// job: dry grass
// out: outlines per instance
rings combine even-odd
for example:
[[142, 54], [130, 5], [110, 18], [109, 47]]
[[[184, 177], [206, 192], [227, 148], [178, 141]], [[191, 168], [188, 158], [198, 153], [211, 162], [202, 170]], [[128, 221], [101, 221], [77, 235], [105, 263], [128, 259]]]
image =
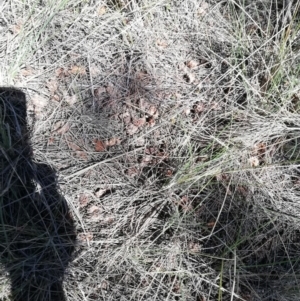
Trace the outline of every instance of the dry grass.
[[[0, 85], [19, 87], [26, 93], [28, 104], [28, 120], [31, 131], [31, 141], [35, 160], [56, 168], [59, 175], [59, 186], [69, 206], [77, 231], [77, 245], [64, 279], [65, 300], [274, 300], [279, 301], [300, 299], [299, 235], [300, 180], [299, 176], [300, 110], [299, 77], [299, 2], [274, 0], [186, 1], [165, 0], [75, 1], [29, 1], [1, 3]], [[3, 301], [10, 295], [4, 269], [1, 283]]]

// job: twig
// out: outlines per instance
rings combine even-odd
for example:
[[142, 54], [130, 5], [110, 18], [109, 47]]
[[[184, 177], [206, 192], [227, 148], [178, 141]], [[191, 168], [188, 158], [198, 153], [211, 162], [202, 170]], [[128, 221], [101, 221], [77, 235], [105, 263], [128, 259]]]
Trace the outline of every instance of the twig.
[[[82, 174], [88, 171], [89, 170], [94, 168], [98, 166], [99, 165], [104, 164], [110, 161], [121, 157], [125, 155], [124, 154], [120, 154], [112, 158], [109, 158], [105, 160], [95, 163], [76, 172], [63, 178], [68, 179], [73, 178]], [[126, 153], [126, 154], [138, 151], [144, 148], [145, 147], [141, 147], [139, 148], [138, 148]]]

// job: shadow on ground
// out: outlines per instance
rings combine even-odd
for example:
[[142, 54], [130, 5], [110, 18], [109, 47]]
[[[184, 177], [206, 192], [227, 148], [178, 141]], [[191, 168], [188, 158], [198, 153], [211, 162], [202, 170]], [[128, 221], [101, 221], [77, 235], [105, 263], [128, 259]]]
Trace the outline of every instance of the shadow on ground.
[[15, 301], [36, 300], [51, 301], [65, 300], [62, 284], [65, 270], [70, 262], [76, 236], [72, 219], [70, 215], [66, 201], [59, 193], [56, 183], [56, 173], [49, 165], [34, 162], [32, 151], [29, 140], [29, 133], [26, 120], [26, 101], [25, 94], [18, 90], [7, 88], [0, 88], [0, 183], [1, 187], [0, 202], [0, 246], [1, 262], [9, 274], [11, 285], [11, 298]]

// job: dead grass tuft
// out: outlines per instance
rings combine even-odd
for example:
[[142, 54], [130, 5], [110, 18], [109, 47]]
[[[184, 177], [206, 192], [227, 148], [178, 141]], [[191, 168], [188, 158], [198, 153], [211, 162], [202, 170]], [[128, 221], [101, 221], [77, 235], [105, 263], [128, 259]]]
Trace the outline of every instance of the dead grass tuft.
[[[0, 24], [1, 37], [0, 83], [22, 87], [29, 100], [28, 121], [31, 128], [34, 159], [52, 165], [59, 173], [59, 185], [72, 212], [78, 238], [74, 257], [63, 285], [67, 300], [272, 300], [278, 301], [299, 299], [299, 172], [299, 3], [295, 1], [183, 1], [147, 0], [80, 2], [69, 1], [43, 2], [31, 0], [0, 5], [3, 20]], [[3, 287], [7, 288], [6, 278], [0, 278]]]

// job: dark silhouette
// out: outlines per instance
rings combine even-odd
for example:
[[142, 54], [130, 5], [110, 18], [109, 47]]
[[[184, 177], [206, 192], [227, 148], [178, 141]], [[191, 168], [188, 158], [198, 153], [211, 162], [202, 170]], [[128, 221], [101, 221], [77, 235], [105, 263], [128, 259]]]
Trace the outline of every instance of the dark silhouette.
[[49, 165], [34, 162], [31, 149], [26, 119], [26, 101], [25, 94], [19, 90], [8, 88], [0, 88], [0, 186], [0, 250], [1, 262], [9, 273], [11, 284], [11, 296], [13, 301], [63, 301], [65, 298], [62, 287], [62, 283], [65, 270], [69, 263], [74, 249], [75, 234], [73, 222], [66, 202], [57, 189], [55, 171]]

